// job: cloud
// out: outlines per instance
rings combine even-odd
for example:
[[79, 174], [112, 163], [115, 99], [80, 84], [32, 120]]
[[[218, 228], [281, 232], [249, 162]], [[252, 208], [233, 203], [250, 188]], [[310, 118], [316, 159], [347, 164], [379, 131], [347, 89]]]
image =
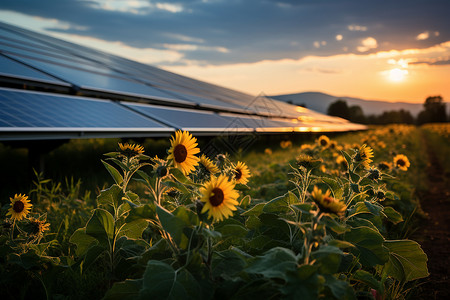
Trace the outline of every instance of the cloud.
[[353, 31], [367, 31], [368, 28], [366, 26], [354, 25], [348, 25], [348, 30]]
[[[111, 42], [119, 41], [132, 48], [174, 51], [171, 45], [186, 44], [192, 45], [193, 50], [182, 52], [183, 61], [192, 63], [199, 62], [218, 65], [233, 63], [241, 63], [286, 58], [295, 59], [312, 55], [325, 56], [341, 54], [346, 52], [360, 54], [375, 49], [372, 45], [361, 44], [361, 40], [369, 36], [377, 41], [377, 50], [425, 48], [450, 39], [450, 30], [447, 13], [450, 9], [450, 2], [442, 0], [430, 0], [426, 2], [402, 0], [396, 1], [346, 1], [324, 0], [319, 2], [313, 1], [285, 0], [232, 0], [228, 1], [208, 0], [154, 0], [128, 0], [118, 1], [96, 0], [41, 0], [37, 1], [23, 0], [0, 1], [0, 10], [19, 13], [33, 17], [39, 17], [50, 20], [57, 20], [59, 24], [71, 24], [66, 27], [48, 25], [44, 30], [48, 33], [62, 33], [90, 37]], [[430, 32], [430, 38], [423, 40], [416, 40], [417, 33]], [[345, 40], [337, 38], [345, 35]]]
[[361, 43], [362, 45], [357, 47], [357, 50], [360, 52], [366, 52], [372, 49], [374, 49], [378, 47], [378, 45], [377, 40], [372, 37], [368, 37], [361, 41]]
[[425, 40], [429, 38], [430, 34], [427, 30], [426, 32], [420, 33], [420, 34], [416, 36], [416, 40]]

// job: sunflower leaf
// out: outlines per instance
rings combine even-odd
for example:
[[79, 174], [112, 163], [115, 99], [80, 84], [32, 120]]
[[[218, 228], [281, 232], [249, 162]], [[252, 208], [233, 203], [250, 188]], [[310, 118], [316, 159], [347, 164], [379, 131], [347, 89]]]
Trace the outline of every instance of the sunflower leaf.
[[121, 185], [123, 182], [123, 178], [122, 176], [117, 169], [113, 167], [113, 166], [102, 160], [103, 165], [104, 165], [114, 180], [117, 185]]

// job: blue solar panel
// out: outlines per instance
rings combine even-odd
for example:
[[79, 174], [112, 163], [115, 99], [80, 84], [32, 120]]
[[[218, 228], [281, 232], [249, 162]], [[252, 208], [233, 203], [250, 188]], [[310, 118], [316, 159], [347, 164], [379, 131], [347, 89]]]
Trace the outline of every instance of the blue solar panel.
[[157, 131], [171, 131], [172, 129], [160, 123], [140, 115], [114, 102], [107, 100], [97, 100], [79, 97], [74, 97], [34, 92], [22, 91], [0, 88], [0, 131], [7, 129], [8, 127], [43, 128], [83, 128], [87, 129], [110, 128], [138, 128]]
[[54, 84], [63, 85], [68, 86], [68, 84], [62, 81], [56, 79], [32, 68], [26, 66], [20, 63], [10, 59], [0, 54], [0, 75], [13, 77], [31, 80], [42, 81]]

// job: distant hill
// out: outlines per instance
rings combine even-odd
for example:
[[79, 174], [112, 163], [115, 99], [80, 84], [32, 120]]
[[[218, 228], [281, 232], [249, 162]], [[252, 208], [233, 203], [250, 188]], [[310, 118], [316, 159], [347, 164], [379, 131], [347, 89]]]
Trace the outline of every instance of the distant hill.
[[360, 98], [345, 97], [335, 96], [318, 92], [303, 92], [303, 93], [269, 96], [269, 97], [282, 101], [291, 103], [297, 105], [304, 105], [309, 109], [326, 114], [329, 105], [339, 99], [345, 100], [349, 106], [357, 105], [361, 107], [365, 115], [379, 115], [385, 111], [398, 110], [403, 109], [408, 110], [415, 118], [422, 109], [423, 111], [423, 103], [393, 102], [360, 99]]

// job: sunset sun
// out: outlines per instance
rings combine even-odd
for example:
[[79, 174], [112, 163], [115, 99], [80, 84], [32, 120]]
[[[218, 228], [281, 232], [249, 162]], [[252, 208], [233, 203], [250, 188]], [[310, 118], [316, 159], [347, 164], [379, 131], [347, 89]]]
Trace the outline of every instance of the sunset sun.
[[405, 80], [407, 75], [408, 75], [408, 71], [403, 69], [396, 68], [394, 69], [393, 69], [388, 72], [388, 79], [393, 82], [400, 82]]

